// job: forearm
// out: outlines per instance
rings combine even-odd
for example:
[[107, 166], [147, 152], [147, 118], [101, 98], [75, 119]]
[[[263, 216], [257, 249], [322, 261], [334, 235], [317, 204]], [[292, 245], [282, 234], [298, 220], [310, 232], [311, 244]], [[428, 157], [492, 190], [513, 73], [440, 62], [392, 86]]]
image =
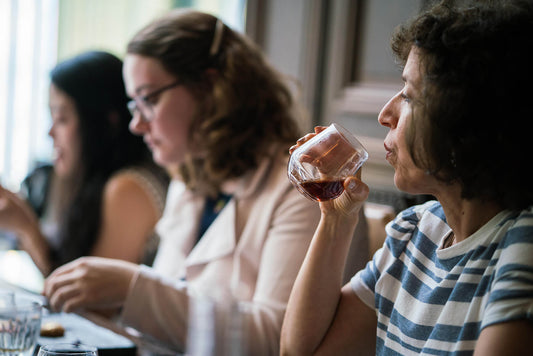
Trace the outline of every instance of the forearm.
[[18, 238], [21, 249], [25, 250], [30, 256], [37, 267], [45, 277], [51, 273], [52, 263], [50, 259], [50, 247], [47, 240], [42, 233], [38, 224], [30, 224], [21, 231], [18, 232]]
[[147, 334], [173, 349], [183, 351], [185, 344], [187, 332], [189, 298], [187, 294], [187, 290], [180, 287], [178, 282], [162, 277], [152, 269], [142, 265], [141, 268], [133, 279], [120, 316], [120, 321], [123, 325], [133, 327], [142, 333]]
[[290, 297], [282, 330], [281, 349], [283, 354], [311, 354], [320, 344], [333, 320], [340, 299], [343, 273], [347, 255], [357, 220], [336, 216], [322, 216], [322, 217], [302, 267], [299, 273]]
[[495, 355], [533, 355], [533, 343], [530, 336], [533, 334], [533, 323], [528, 320], [524, 319], [514, 321], [496, 324], [487, 327], [483, 329], [476, 344], [474, 355], [481, 355], [486, 356]]

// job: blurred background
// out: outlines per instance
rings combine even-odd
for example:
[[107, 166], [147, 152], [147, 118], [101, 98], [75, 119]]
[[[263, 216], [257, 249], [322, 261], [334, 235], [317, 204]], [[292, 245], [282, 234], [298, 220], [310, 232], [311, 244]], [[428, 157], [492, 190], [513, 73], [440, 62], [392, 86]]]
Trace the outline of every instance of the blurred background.
[[381, 108], [401, 87], [400, 70], [394, 62], [389, 47], [389, 37], [395, 26], [425, 7], [429, 0], [151, 0], [0, 0], [0, 182], [15, 191], [21, 181], [37, 162], [50, 161], [52, 152], [52, 141], [47, 135], [51, 122], [48, 109], [49, 71], [57, 62], [89, 49], [106, 50], [123, 59], [126, 44], [132, 35], [153, 19], [173, 8], [182, 7], [193, 8], [219, 16], [231, 27], [249, 36], [262, 48], [273, 65], [295, 80], [297, 90], [309, 113], [309, 118], [302, 123], [307, 130], [318, 124], [341, 123], [358, 136], [369, 151], [370, 158], [363, 171], [363, 178], [371, 187], [370, 201], [391, 205], [402, 195], [393, 186], [393, 172], [384, 158], [383, 139], [388, 131], [377, 124], [377, 116]]

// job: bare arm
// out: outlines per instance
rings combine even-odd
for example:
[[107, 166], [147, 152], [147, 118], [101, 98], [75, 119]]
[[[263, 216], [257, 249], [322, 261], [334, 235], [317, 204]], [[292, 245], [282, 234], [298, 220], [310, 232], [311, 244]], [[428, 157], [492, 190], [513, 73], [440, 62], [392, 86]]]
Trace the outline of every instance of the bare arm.
[[152, 198], [136, 179], [126, 173], [113, 176], [106, 185], [103, 198], [102, 223], [99, 235], [93, 248], [91, 254], [95, 256], [114, 258], [132, 262], [139, 263], [144, 251], [146, 241], [152, 233], [160, 214]]
[[[371, 353], [375, 352], [375, 335], [377, 319], [374, 311], [361, 302], [348, 286], [344, 287], [341, 293], [343, 270], [352, 235], [358, 220], [359, 211], [368, 194], [368, 187], [358, 179], [350, 178], [345, 181], [346, 192], [339, 198], [333, 201], [321, 203], [322, 217], [290, 297], [282, 329], [281, 346], [281, 354], [336, 354], [334, 351]], [[355, 331], [359, 337], [354, 337]]]
[[491, 325], [483, 329], [476, 344], [474, 355], [492, 356], [519, 355], [533, 355], [533, 323], [527, 319], [508, 322]]
[[48, 275], [51, 271], [51, 263], [49, 257], [49, 246], [47, 241], [40, 229], [40, 225], [37, 216], [27, 202], [14, 193], [0, 186], [0, 228], [10, 230], [16, 234], [21, 248], [27, 252], [43, 275]]

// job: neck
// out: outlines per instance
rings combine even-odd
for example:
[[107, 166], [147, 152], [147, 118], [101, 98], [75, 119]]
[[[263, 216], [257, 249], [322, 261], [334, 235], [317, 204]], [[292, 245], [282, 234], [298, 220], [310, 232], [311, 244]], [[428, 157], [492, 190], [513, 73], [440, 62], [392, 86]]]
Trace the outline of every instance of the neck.
[[460, 197], [460, 194], [448, 194], [443, 197], [437, 197], [443, 208], [447, 221], [453, 232], [455, 238], [454, 242], [457, 243], [467, 238], [478, 230], [497, 214], [503, 210], [499, 205], [493, 202], [488, 202], [475, 199], [471, 200], [466, 200]]

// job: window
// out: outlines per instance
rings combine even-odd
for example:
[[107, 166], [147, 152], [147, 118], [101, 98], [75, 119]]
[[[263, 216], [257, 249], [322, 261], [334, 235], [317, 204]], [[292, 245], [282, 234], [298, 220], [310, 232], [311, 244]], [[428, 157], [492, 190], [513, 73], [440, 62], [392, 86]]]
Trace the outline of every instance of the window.
[[47, 72], [55, 61], [57, 30], [57, 12], [58, 0], [5, 0], [0, 2], [0, 53], [4, 54], [0, 58], [0, 125], [0, 176], [2, 183], [11, 188], [15, 187], [27, 172], [30, 165], [29, 157], [40, 159], [44, 156], [49, 157], [51, 149], [46, 137], [48, 123], [47, 112]]

